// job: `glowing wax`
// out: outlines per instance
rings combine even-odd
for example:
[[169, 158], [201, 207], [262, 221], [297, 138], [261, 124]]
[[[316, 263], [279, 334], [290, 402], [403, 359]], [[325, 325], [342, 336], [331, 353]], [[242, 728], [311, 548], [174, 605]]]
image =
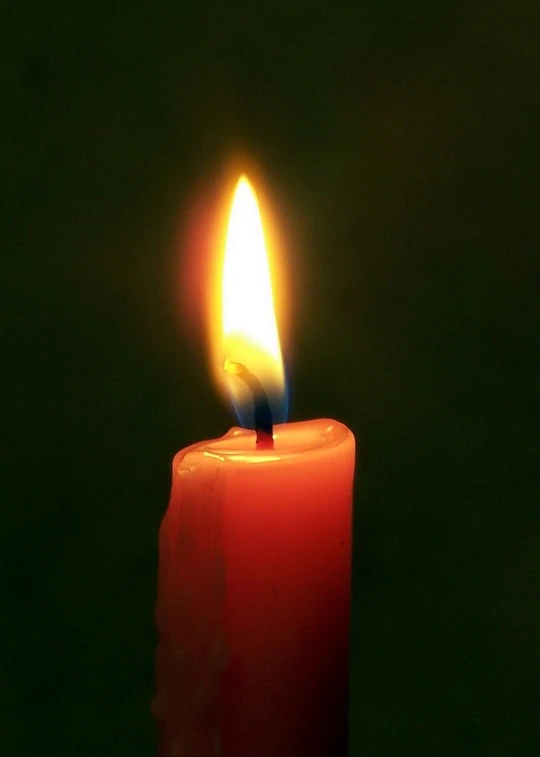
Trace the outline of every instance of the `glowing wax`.
[[273, 450], [256, 450], [254, 432], [234, 427], [221, 439], [195, 444], [175, 456], [170, 503], [161, 527], [157, 621], [159, 636], [157, 659], [157, 692], [153, 707], [159, 730], [158, 757], [345, 757], [347, 737], [349, 623], [350, 605], [352, 495], [355, 447], [353, 435], [344, 425], [327, 419], [275, 426]]

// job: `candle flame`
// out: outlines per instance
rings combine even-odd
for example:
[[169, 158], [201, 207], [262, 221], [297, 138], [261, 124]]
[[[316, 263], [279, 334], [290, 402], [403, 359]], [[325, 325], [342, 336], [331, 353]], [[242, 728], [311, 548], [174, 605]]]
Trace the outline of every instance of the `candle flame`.
[[275, 422], [283, 422], [286, 418], [286, 395], [284, 370], [275, 312], [270, 267], [260, 211], [255, 191], [246, 177], [241, 175], [236, 185], [230, 212], [221, 274], [219, 348], [216, 352], [215, 358], [221, 381], [226, 386], [241, 424], [248, 427], [253, 427], [253, 398], [244, 382], [240, 380], [234, 371], [225, 370], [226, 365], [241, 364], [257, 378], [269, 398]]

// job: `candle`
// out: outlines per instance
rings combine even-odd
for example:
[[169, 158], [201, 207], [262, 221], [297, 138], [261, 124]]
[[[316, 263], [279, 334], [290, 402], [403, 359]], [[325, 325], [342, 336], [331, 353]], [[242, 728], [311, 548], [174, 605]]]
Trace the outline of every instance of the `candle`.
[[214, 343], [214, 359], [241, 421], [255, 429], [233, 428], [221, 438], [189, 446], [173, 459], [171, 500], [160, 530], [158, 599], [156, 613], [159, 636], [156, 664], [156, 693], [153, 708], [158, 727], [158, 757], [345, 757], [347, 741], [348, 665], [352, 500], [354, 465], [354, 437], [345, 425], [328, 419], [273, 424], [286, 418], [284, 375], [261, 219], [254, 191], [246, 179], [241, 177], [235, 192], [221, 269], [220, 338]]

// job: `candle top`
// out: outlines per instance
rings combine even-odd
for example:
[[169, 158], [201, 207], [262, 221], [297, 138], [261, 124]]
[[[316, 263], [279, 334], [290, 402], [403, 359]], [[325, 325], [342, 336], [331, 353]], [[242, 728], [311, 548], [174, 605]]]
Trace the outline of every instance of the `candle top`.
[[350, 430], [342, 423], [329, 419], [318, 419], [307, 421], [282, 424], [274, 426], [274, 449], [256, 449], [255, 432], [234, 426], [221, 438], [193, 445], [179, 453], [179, 459], [175, 459], [174, 467], [177, 471], [179, 467], [193, 468], [204, 459], [211, 459], [227, 464], [246, 465], [292, 461], [299, 456], [308, 456], [314, 460], [320, 457], [322, 462], [331, 449], [343, 445], [354, 444], [354, 438]]

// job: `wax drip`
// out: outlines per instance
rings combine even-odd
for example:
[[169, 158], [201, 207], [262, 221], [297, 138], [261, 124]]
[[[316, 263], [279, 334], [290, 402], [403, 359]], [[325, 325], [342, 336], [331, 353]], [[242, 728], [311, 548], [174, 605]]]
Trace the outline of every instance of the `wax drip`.
[[239, 377], [248, 387], [253, 395], [254, 409], [254, 424], [256, 435], [256, 445], [257, 449], [273, 449], [274, 444], [273, 439], [273, 418], [267, 394], [264, 389], [258, 378], [247, 369], [243, 364], [230, 361], [227, 358], [224, 363], [224, 370], [231, 374]]

